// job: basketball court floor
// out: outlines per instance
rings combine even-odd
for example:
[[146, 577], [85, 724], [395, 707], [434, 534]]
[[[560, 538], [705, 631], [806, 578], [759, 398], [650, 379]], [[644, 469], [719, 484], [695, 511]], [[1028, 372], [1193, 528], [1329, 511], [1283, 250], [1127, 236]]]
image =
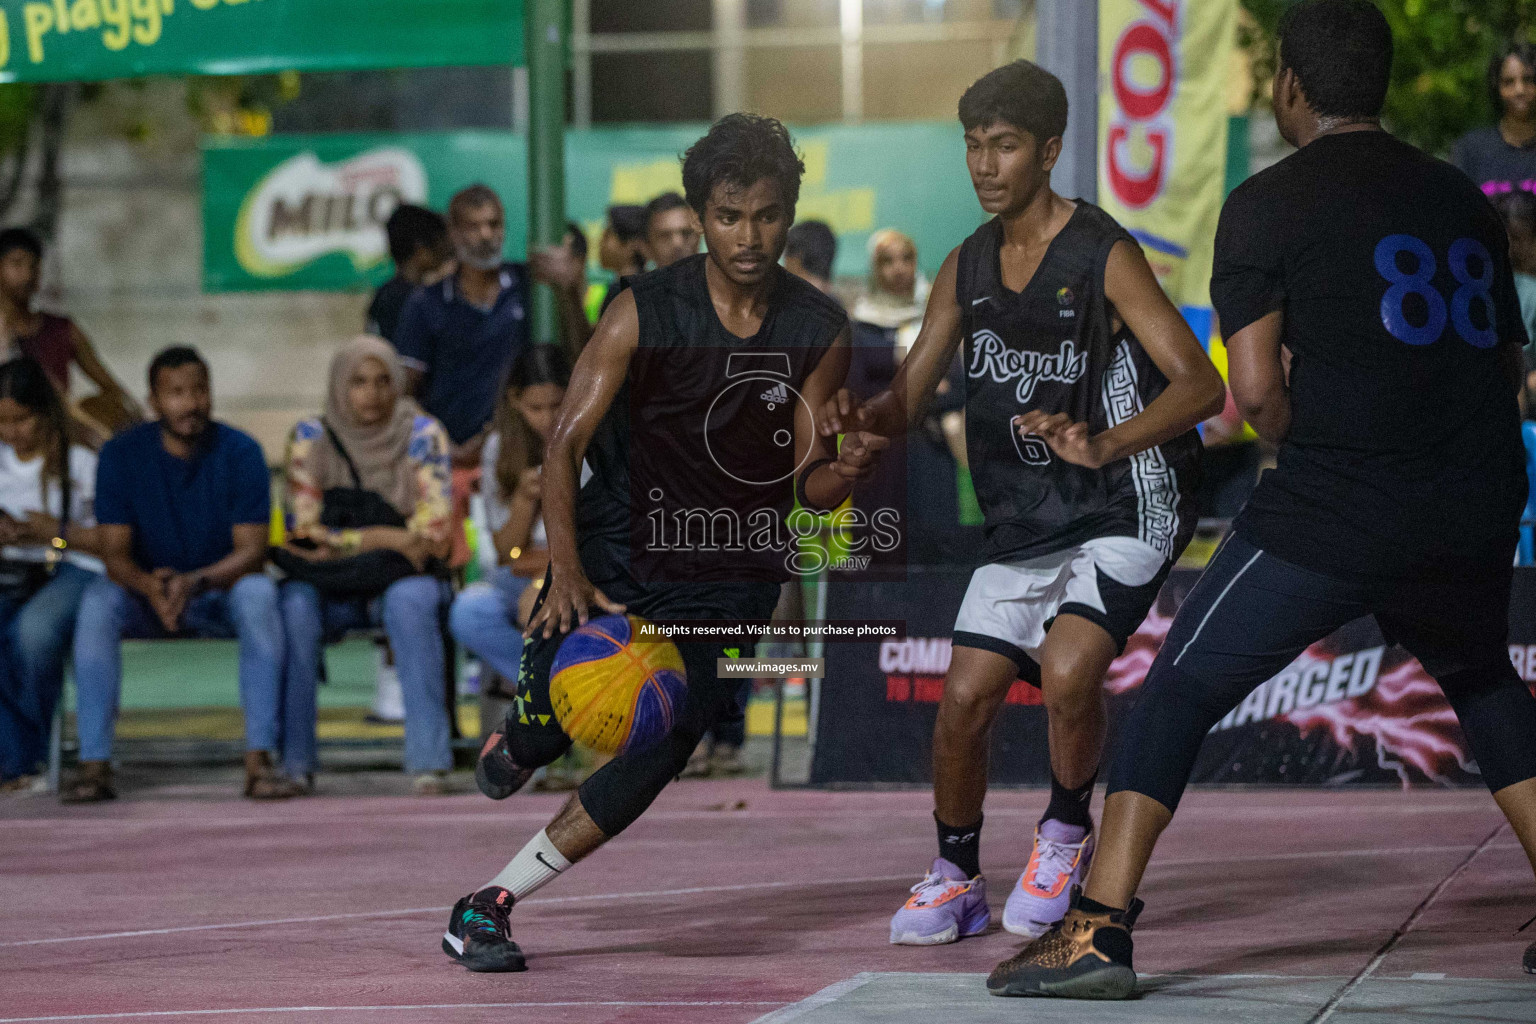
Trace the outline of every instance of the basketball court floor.
[[[515, 936], [531, 957], [527, 974], [473, 975], [450, 962], [437, 948], [449, 905], [462, 893], [486, 881], [562, 801], [561, 795], [520, 795], [497, 805], [476, 795], [429, 799], [390, 795], [322, 795], [280, 806], [247, 803], [225, 779], [132, 789], [114, 804], [68, 809], [42, 796], [0, 802], [0, 1024], [43, 1021], [532, 1022], [571, 1024], [1050, 1022], [1536, 1022], [1536, 978], [1521, 973], [1519, 955], [1532, 936], [1514, 930], [1536, 911], [1536, 889], [1522, 853], [1485, 791], [1193, 791], [1149, 872], [1136, 954], [1143, 981], [1139, 999], [1121, 1005], [997, 999], [984, 992], [984, 974], [1019, 943], [1002, 931], [940, 948], [890, 947], [885, 924], [934, 853], [930, 797], [922, 792], [770, 791], [761, 780], [677, 783], [633, 829], [513, 913]], [[995, 913], [1021, 868], [1046, 792], [1012, 791], [991, 796], [983, 852]]]

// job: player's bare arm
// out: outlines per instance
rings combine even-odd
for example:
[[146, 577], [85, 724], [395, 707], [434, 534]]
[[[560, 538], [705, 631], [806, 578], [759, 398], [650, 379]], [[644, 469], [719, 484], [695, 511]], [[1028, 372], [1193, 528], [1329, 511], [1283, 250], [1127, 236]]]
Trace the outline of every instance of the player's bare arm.
[[1289, 432], [1291, 409], [1288, 385], [1288, 358], [1282, 344], [1283, 312], [1274, 311], [1235, 333], [1227, 341], [1230, 384], [1236, 404], [1243, 417], [1264, 440], [1279, 444]]
[[524, 634], [549, 636], [587, 622], [589, 606], [594, 604], [610, 613], [623, 612], [624, 606], [612, 601], [589, 582], [579, 561], [575, 525], [575, 505], [581, 466], [587, 446], [624, 382], [639, 338], [639, 322], [633, 295], [627, 291], [617, 296], [573, 367], [570, 384], [549, 437], [543, 473], [543, 505], [552, 577], [543, 604]]
[[1166, 389], [1140, 413], [1120, 424], [1091, 437], [1086, 424], [1074, 422], [1065, 413], [1047, 414], [1037, 409], [1023, 415], [1018, 426], [1023, 433], [1039, 435], [1065, 461], [1095, 469], [1171, 440], [1221, 411], [1226, 397], [1222, 379], [1179, 312], [1163, 292], [1138, 245], [1123, 240], [1112, 247], [1105, 270], [1106, 297], [1169, 383]]
[[851, 431], [865, 431], [887, 438], [901, 435], [921, 419], [927, 404], [945, 377], [961, 339], [961, 314], [956, 297], [956, 281], [959, 250], [958, 246], [947, 257], [938, 274], [930, 293], [921, 330], [910, 352], [899, 368], [889, 388], [864, 404], [847, 389], [839, 389], [821, 408], [819, 429], [824, 436]]
[[839, 394], [851, 360], [851, 329], [845, 327], [807, 378], [802, 393], [807, 402], [798, 407], [795, 427], [797, 452], [802, 453], [803, 465], [821, 464], [806, 478], [802, 491], [803, 497], [810, 506], [823, 509], [837, 508], [849, 495], [856, 480], [869, 476], [874, 469], [879, 452], [889, 446], [888, 439], [871, 431], [853, 430], [846, 433], [839, 449], [830, 436], [817, 429], [810, 410], [823, 409]]

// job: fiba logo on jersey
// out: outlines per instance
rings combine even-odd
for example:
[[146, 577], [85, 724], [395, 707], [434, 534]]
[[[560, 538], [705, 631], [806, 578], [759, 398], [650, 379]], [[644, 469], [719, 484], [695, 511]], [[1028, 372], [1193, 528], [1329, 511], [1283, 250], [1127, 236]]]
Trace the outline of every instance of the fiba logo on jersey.
[[967, 374], [973, 378], [990, 377], [995, 383], [1004, 384], [1016, 381], [1015, 396], [1020, 405], [1030, 403], [1039, 382], [1075, 383], [1086, 373], [1088, 355], [1086, 351], [1079, 352], [1073, 339], [1065, 339], [1055, 354], [1010, 348], [999, 335], [989, 329], [980, 329], [972, 335], [972, 355]]

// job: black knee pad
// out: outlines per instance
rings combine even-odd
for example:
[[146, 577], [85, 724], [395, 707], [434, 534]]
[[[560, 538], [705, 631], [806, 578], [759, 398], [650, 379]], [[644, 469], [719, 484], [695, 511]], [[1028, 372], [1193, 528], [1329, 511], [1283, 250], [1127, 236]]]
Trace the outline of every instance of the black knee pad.
[[581, 785], [577, 793], [584, 809], [603, 834], [611, 839], [629, 827], [646, 810], [659, 794], [681, 771], [705, 732], [696, 721], [686, 720], [679, 722], [667, 736], [646, 750], [616, 758], [598, 770]]
[[1483, 667], [1456, 672], [1438, 680], [1460, 723], [1471, 753], [1476, 760], [1486, 785], [1493, 792], [1536, 777], [1536, 698], [1516, 673], [1507, 658], [1501, 658]]

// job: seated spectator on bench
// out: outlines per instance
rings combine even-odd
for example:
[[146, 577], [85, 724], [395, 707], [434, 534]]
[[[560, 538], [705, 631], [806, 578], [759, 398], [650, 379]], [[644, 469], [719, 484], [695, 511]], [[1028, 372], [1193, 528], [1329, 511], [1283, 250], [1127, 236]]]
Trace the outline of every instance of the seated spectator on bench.
[[68, 403], [71, 397], [71, 365], [76, 366], [96, 387], [99, 392], [71, 410], [75, 418], [105, 439], [116, 430], [142, 422], [142, 410], [101, 361], [87, 335], [68, 317], [38, 310], [35, 305], [41, 281], [42, 240], [30, 229], [14, 227], [0, 231], [0, 327], [6, 340], [0, 347], [12, 349], [10, 355], [25, 355], [38, 361]]
[[295, 429], [287, 463], [287, 488], [293, 535], [282, 563], [292, 577], [283, 585], [281, 603], [288, 644], [288, 684], [313, 693], [325, 641], [351, 629], [383, 627], [394, 652], [405, 703], [405, 770], [418, 775], [414, 788], [422, 794], [446, 792], [446, 775], [452, 764], [442, 611], [452, 596], [447, 582], [431, 572], [449, 554], [451, 521], [449, 440], [445, 428], [404, 394], [404, 371], [394, 350], [384, 340], [364, 335], [346, 344], [332, 361], [325, 416], [301, 422]]
[[270, 526], [270, 482], [263, 451], [252, 437], [212, 419], [209, 367], [194, 349], [176, 346], [157, 354], [149, 368], [150, 403], [159, 420], [130, 429], [109, 441], [100, 454], [95, 498], [99, 549], [108, 574], [86, 588], [73, 642], [81, 765], [79, 776], [61, 795], [66, 803], [93, 802], [114, 797], [110, 762], [121, 683], [121, 641], [126, 638], [202, 637], [239, 640], [239, 692], [245, 719], [245, 795], [265, 800], [302, 794], [305, 786], [278, 773], [271, 755], [283, 747], [298, 749], [313, 743], [312, 722], [307, 735], [287, 723], [302, 719], [315, 697], [283, 687], [282, 664], [284, 643], [276, 583], [263, 574]]
[[96, 546], [93, 500], [97, 456], [84, 446], [71, 444], [69, 421], [63, 405], [44, 368], [28, 357], [0, 364], [0, 546], [0, 739], [0, 789], [33, 789], [40, 763], [44, 761], [51, 723], [63, 683], [65, 661], [82, 595], [88, 585], [99, 577], [101, 563], [90, 555]]
[[483, 452], [482, 489], [499, 565], [487, 581], [470, 585], [455, 599], [450, 618], [453, 635], [508, 683], [516, 684], [523, 645], [521, 627], [527, 623], [539, 587], [529, 585], [543, 577], [549, 561], [541, 512], [541, 473], [545, 443], [569, 382], [569, 366], [562, 351], [554, 345], [534, 345], [524, 350], [514, 365]]

